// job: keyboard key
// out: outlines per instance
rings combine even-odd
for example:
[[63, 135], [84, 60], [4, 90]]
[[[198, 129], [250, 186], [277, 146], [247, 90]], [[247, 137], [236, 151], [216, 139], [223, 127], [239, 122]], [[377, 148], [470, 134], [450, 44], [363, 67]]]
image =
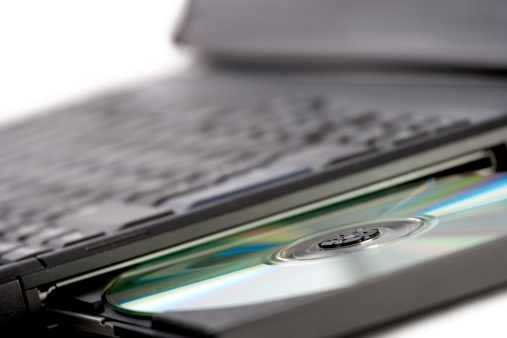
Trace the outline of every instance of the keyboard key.
[[104, 235], [104, 232], [97, 232], [93, 233], [89, 232], [90, 233], [84, 234], [76, 231], [72, 231], [74, 232], [67, 233], [61, 236], [51, 240], [50, 240], [44, 244], [49, 247], [54, 248], [69, 246], [75, 244], [94, 238]]
[[315, 170], [320, 170], [325, 167], [330, 165], [334, 165], [340, 162], [357, 157], [362, 156], [375, 151], [376, 150], [366, 145], [356, 144], [349, 144], [345, 145], [337, 144], [326, 144], [318, 146], [311, 147], [284, 157], [279, 160], [276, 164], [283, 165], [292, 165], [307, 166], [312, 168]]
[[46, 242], [70, 232], [71, 232], [71, 229], [63, 227], [58, 227], [52, 226], [41, 229], [35, 233], [25, 239], [25, 243], [32, 245], [41, 245], [46, 243]]
[[393, 140], [394, 144], [397, 145], [403, 145], [412, 142], [416, 141], [421, 140], [428, 137], [429, 135], [428, 133], [423, 131], [417, 132], [406, 130], [404, 130], [395, 135], [395, 136]]
[[44, 253], [51, 251], [53, 249], [43, 246], [21, 246], [0, 256], [0, 262], [4, 263], [8, 263], [17, 261], [38, 255]]
[[73, 229], [83, 234], [113, 233], [121, 229], [127, 228], [157, 218], [170, 215], [170, 211], [152, 207], [129, 204], [125, 204], [113, 202], [108, 202], [103, 204], [89, 207], [78, 212], [64, 217], [58, 220], [58, 225], [69, 229]]
[[408, 129], [413, 123], [414, 116], [410, 113], [403, 113], [403, 114], [393, 117], [384, 121], [382, 124], [385, 129], [390, 132]]
[[441, 123], [436, 130], [437, 133], [447, 132], [459, 129], [466, 127], [470, 125], [469, 121], [465, 119], [459, 119], [461, 120], [447, 121], [445, 123]]
[[437, 116], [432, 116], [430, 117], [424, 118], [413, 123], [410, 128], [415, 131], [432, 131], [436, 129], [439, 125], [441, 121], [441, 118]]
[[10, 227], [6, 222], [4, 222], [0, 221], [0, 235], [5, 233], [9, 231]]
[[377, 121], [380, 115], [381, 114], [377, 111], [371, 110], [367, 110], [365, 111], [361, 111], [347, 116], [346, 120], [349, 124], [357, 126], [363, 126], [369, 124], [371, 124]]
[[176, 213], [181, 213], [190, 209], [202, 206], [228, 198], [234, 197], [236, 195], [257, 189], [305, 174], [310, 172], [310, 168], [303, 166], [280, 166], [269, 168], [256, 170], [247, 174], [238, 176], [228, 180], [216, 186], [204, 190], [174, 198], [162, 204], [161, 207], [167, 208], [172, 210]]
[[392, 136], [383, 128], [379, 127], [373, 127], [369, 128], [364, 128], [360, 129], [356, 128], [340, 131], [336, 133], [338, 143], [352, 144], [356, 144], [371, 145], [378, 143], [383, 140], [387, 139]]
[[37, 232], [43, 229], [45, 225], [41, 224], [27, 224], [25, 225], [20, 227], [16, 227], [8, 233], [4, 235], [6, 238], [18, 240], [22, 240], [29, 236], [33, 235]]
[[0, 241], [0, 256], [19, 247], [23, 246], [24, 245], [20, 242], [16, 241], [3, 242], [5, 241]]

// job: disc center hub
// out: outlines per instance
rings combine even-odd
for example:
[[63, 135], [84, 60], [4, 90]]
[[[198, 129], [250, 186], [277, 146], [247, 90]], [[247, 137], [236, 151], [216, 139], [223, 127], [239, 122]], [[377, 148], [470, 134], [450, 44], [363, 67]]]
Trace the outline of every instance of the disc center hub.
[[359, 228], [353, 231], [349, 231], [333, 236], [329, 237], [319, 242], [318, 246], [323, 249], [332, 249], [340, 247], [346, 247], [359, 244], [366, 241], [371, 240], [380, 236], [380, 231], [375, 228], [371, 229], [363, 228]]

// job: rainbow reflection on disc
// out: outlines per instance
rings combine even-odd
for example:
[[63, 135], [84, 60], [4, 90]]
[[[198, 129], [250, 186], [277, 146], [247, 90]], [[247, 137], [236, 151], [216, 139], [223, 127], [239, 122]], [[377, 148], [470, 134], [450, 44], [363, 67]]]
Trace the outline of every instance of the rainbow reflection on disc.
[[[507, 234], [507, 174], [489, 175], [467, 174], [418, 181], [387, 189], [218, 239], [141, 264], [120, 275], [105, 292], [106, 299], [114, 309], [131, 314], [150, 316], [160, 312], [212, 309], [251, 305], [308, 295], [347, 287], [370, 278], [412, 266], [497, 239]], [[319, 242], [337, 239], [340, 244], [331, 251], [317, 247]], [[371, 239], [360, 234], [378, 230], [381, 236]], [[294, 258], [283, 259], [283, 253], [288, 252], [292, 247]]]

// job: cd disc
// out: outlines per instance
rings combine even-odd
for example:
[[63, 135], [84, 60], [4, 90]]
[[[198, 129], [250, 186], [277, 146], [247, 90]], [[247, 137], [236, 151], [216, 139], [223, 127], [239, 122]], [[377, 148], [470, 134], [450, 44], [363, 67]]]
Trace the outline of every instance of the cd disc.
[[106, 299], [113, 308], [126, 313], [149, 316], [163, 312], [225, 308], [257, 304], [319, 293], [347, 287], [376, 276], [393, 272], [482, 244], [507, 235], [507, 174], [497, 174], [486, 176], [473, 173], [412, 182], [311, 211], [207, 242], [139, 265], [119, 276], [105, 292]]

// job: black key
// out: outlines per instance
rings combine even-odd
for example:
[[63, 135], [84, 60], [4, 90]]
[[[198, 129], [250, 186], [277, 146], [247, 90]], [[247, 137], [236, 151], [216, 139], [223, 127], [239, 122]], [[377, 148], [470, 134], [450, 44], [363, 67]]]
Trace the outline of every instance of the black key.
[[154, 219], [169, 215], [172, 213], [165, 209], [161, 209], [152, 207], [129, 204], [125, 204], [114, 202], [108, 202], [103, 204], [90, 207], [79, 212], [63, 217], [58, 220], [58, 224], [69, 229], [74, 229], [84, 234], [111, 233], [126, 228]]
[[348, 144], [350, 143], [355, 144], [359, 144], [372, 145], [380, 142], [389, 138], [391, 134], [385, 131], [385, 129], [378, 126], [373, 126], [373, 127], [361, 129], [354, 128], [341, 131], [336, 134], [338, 136], [337, 141], [343, 143]]
[[56, 227], [52, 226], [53, 227], [48, 227], [44, 228], [32, 235], [25, 238], [25, 243], [33, 245], [41, 245], [53, 239], [61, 236], [72, 231], [71, 229], [67, 228], [60, 227]]
[[56, 205], [49, 208], [45, 209], [39, 211], [36, 216], [37, 216], [36, 219], [40, 221], [50, 221], [55, 219], [69, 212], [70, 208], [65, 205], [61, 204], [56, 204]]
[[75, 244], [94, 238], [98, 237], [104, 234], [103, 232], [98, 232], [92, 233], [90, 232], [86, 234], [81, 233], [76, 231], [72, 231], [54, 239], [48, 241], [44, 244], [49, 247], [54, 248], [69, 246]]
[[346, 120], [349, 124], [359, 126], [370, 124], [378, 120], [379, 116], [380, 115], [378, 111], [370, 110], [366, 110], [368, 111], [364, 111], [358, 112], [352, 115], [347, 116]]
[[440, 133], [460, 129], [466, 127], [470, 125], [469, 121], [465, 119], [459, 119], [461, 120], [447, 121], [444, 123], [440, 124], [436, 130], [436, 132]]
[[[7, 215], [3, 217], [3, 221], [6, 223], [8, 228], [11, 229], [18, 227], [26, 223], [26, 218], [22, 215], [18, 213], [14, 212], [17, 210], [11, 210], [11, 212]], [[11, 208], [13, 208], [12, 205]]]
[[414, 131], [404, 130], [395, 135], [393, 141], [395, 145], [403, 145], [412, 142], [420, 140], [428, 137], [430, 135], [426, 132], [422, 131]]
[[41, 224], [27, 224], [19, 227], [15, 227], [12, 231], [8, 233], [5, 237], [18, 240], [22, 240], [27, 237], [32, 235], [39, 231], [45, 227], [45, 225]]
[[437, 116], [433, 116], [425, 118], [424, 118], [415, 122], [411, 125], [411, 129], [415, 131], [432, 131], [436, 129], [439, 125], [441, 121], [441, 118]]
[[238, 176], [223, 182], [223, 183], [207, 189], [172, 199], [161, 205], [178, 213], [186, 211], [190, 209], [218, 201], [223, 199], [228, 198], [269, 185], [299, 176], [310, 172], [309, 167], [296, 165], [288, 166], [281, 166], [268, 168], [247, 173], [247, 174]]
[[149, 206], [154, 206], [175, 196], [179, 196], [190, 192], [198, 189], [199, 187], [202, 188], [202, 186], [188, 182], [181, 181], [168, 186], [168, 188], [164, 189], [151, 193], [141, 195], [137, 195], [127, 200], [133, 202], [137, 205], [137, 204]]
[[23, 246], [22, 242], [12, 241], [10, 242], [0, 242], [0, 256], [19, 247]]
[[53, 249], [43, 246], [23, 246], [15, 249], [5, 254], [0, 257], [0, 261], [4, 263], [14, 262], [31, 257], [44, 253], [51, 251]]
[[365, 141], [365, 143], [371, 146], [376, 146], [378, 147], [387, 142], [391, 139], [392, 135], [392, 134], [387, 132], [382, 128], [379, 127], [374, 129], [369, 133], [364, 141]]
[[362, 156], [368, 154], [378, 151], [373, 148], [366, 145], [360, 144], [350, 144], [345, 146], [341, 145], [337, 145], [331, 149], [329, 153], [327, 153], [327, 159], [325, 162], [325, 166], [329, 166], [338, 164], [341, 162]]
[[9, 231], [10, 227], [6, 222], [4, 222], [0, 221], [0, 234], [2, 234]]
[[277, 161], [277, 165], [295, 165], [312, 167], [313, 169], [318, 170], [330, 165], [334, 165], [346, 160], [367, 154], [376, 151], [368, 146], [360, 144], [355, 144], [343, 145], [330, 143], [332, 144], [323, 144], [318, 146], [310, 147], [306, 149], [286, 156]]
[[389, 120], [384, 121], [382, 124], [385, 129], [390, 132], [407, 129], [413, 124], [413, 114], [408, 113], [404, 113], [406, 114], [399, 115], [389, 119]]
[[290, 130], [290, 134], [295, 137], [303, 140], [303, 142], [310, 144], [315, 143], [321, 140], [331, 130], [330, 125], [325, 123], [325, 121], [318, 120], [310, 121], [300, 125], [295, 126]]

